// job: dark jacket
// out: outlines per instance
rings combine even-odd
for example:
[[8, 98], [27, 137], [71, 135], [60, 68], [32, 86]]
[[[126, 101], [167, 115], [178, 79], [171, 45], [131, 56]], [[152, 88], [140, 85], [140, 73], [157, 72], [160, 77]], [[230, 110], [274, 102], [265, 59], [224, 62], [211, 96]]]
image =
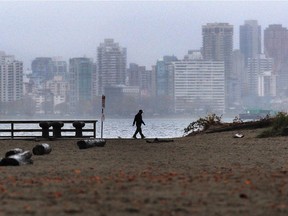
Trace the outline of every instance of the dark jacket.
[[141, 126], [142, 123], [145, 125], [144, 121], [142, 119], [142, 113], [138, 112], [135, 116], [133, 123], [133, 127], [134, 126], [136, 122], [136, 126], [139, 126], [137, 127]]

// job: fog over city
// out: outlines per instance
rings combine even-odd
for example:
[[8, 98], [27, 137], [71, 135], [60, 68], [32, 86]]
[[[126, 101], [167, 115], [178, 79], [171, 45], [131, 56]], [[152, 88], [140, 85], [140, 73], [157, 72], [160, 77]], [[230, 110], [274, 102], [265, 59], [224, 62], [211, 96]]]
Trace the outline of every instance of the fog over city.
[[0, 22], [1, 26], [0, 43], [0, 116], [42, 116], [46, 117], [55, 115], [72, 117], [101, 115], [102, 96], [106, 95], [106, 111], [108, 115], [132, 117], [138, 109], [144, 109], [147, 116], [172, 115], [183, 116], [190, 115], [199, 116], [213, 113], [230, 116], [263, 111], [263, 115], [281, 111], [288, 111], [288, 21], [287, 17], [288, 1], [0, 1]]
[[112, 38], [122, 46], [127, 48], [127, 63], [133, 62], [145, 66], [149, 69], [155, 64], [157, 60], [165, 55], [174, 55], [182, 59], [189, 49], [200, 49], [202, 43], [201, 26], [207, 23], [226, 22], [234, 26], [234, 49], [239, 49], [239, 26], [243, 24], [245, 20], [258, 20], [259, 25], [264, 29], [270, 24], [281, 24], [285, 27], [288, 27], [287, 13], [288, 1], [0, 1], [1, 11], [0, 15], [1, 29], [1, 44], [0, 49], [7, 53], [15, 55], [17, 59], [24, 62], [24, 68], [31, 68], [31, 62], [35, 57], [44, 56], [62, 56], [66, 61], [70, 58], [84, 56], [95, 59], [97, 46], [106, 38]]

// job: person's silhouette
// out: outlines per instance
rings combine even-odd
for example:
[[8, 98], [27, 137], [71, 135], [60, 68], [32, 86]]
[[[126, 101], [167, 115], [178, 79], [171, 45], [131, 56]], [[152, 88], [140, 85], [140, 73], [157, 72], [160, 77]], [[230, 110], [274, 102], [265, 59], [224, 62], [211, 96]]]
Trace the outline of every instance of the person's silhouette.
[[133, 127], [134, 126], [136, 122], [136, 130], [133, 136], [134, 139], [137, 139], [137, 136], [136, 136], [139, 132], [140, 134], [142, 139], [146, 138], [145, 137], [142, 132], [142, 130], [141, 125], [143, 124], [145, 125], [144, 121], [142, 119], [142, 115], [143, 111], [142, 110], [138, 110], [140, 111], [135, 115], [133, 123]]

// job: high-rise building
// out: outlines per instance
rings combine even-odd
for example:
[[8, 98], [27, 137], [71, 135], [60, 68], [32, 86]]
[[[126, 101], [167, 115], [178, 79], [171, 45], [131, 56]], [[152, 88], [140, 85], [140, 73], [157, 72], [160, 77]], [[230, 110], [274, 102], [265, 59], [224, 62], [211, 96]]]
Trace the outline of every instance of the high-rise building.
[[62, 61], [62, 57], [53, 57], [52, 60], [53, 69], [52, 70], [53, 76], [59, 76], [59, 75], [64, 77], [65, 78], [67, 74], [67, 62], [63, 60]]
[[225, 71], [225, 85], [226, 103], [227, 107], [233, 106], [235, 102], [235, 98], [233, 94], [233, 87], [230, 81], [234, 79], [232, 71], [232, 64], [233, 42], [233, 26], [227, 23], [209, 23], [202, 26], [203, 48], [203, 59], [205, 60], [220, 61], [224, 61]]
[[206, 112], [224, 113], [225, 107], [225, 92], [224, 69], [224, 63], [225, 62], [221, 61], [190, 60], [192, 61], [181, 61], [173, 62], [174, 78], [174, 88], [175, 112], [201, 112], [208, 113]]
[[261, 26], [259, 25], [258, 24], [257, 20], [248, 20], [243, 23], [245, 24], [240, 26], [240, 50], [243, 55], [244, 55], [245, 61], [245, 65], [247, 65], [247, 62], [248, 58], [253, 58], [257, 57], [258, 54], [261, 54]]
[[101, 95], [105, 93], [104, 91], [105, 87], [114, 85], [118, 85], [125, 84], [126, 74], [127, 57], [127, 53], [126, 48], [120, 47], [118, 43], [115, 43], [113, 39], [104, 39], [104, 43], [100, 43], [99, 47], [97, 49], [97, 72], [98, 76], [97, 77], [99, 86], [98, 87], [99, 89], [98, 94]]
[[39, 83], [44, 80], [47, 80], [52, 78], [53, 76], [53, 65], [52, 58], [48, 57], [37, 57], [37, 58], [33, 60], [31, 65], [32, 73], [33, 78], [39, 81]]
[[184, 57], [184, 60], [188, 61], [191, 60], [202, 60], [203, 58], [201, 51], [202, 50], [188, 50], [188, 55], [187, 53]]
[[[267, 75], [267, 72], [272, 72], [273, 60], [272, 58], [268, 58], [263, 54], [259, 54], [257, 57], [248, 59], [248, 79], [249, 95], [253, 97], [254, 96], [255, 97], [260, 96], [259, 93], [259, 87], [260, 89], [259, 82], [259, 77], [264, 77], [264, 74]], [[271, 94], [269, 95], [275, 94], [276, 89], [275, 91], [273, 88], [274, 85], [275, 88], [275, 83], [273, 86], [272, 81], [271, 83], [271, 89], [270, 87]]]
[[272, 24], [274, 25], [269, 25], [269, 27], [264, 30], [264, 52], [267, 57], [275, 59], [274, 60], [274, 69], [273, 67], [274, 73], [278, 74], [278, 72], [282, 67], [284, 63], [287, 63], [288, 59], [288, 32], [287, 28], [282, 27], [282, 25], [278, 24]]
[[93, 96], [92, 94], [93, 76], [95, 67], [93, 62], [91, 59], [83, 57], [79, 57], [81, 58], [73, 58], [69, 60], [69, 76], [70, 92], [69, 101], [72, 113], [75, 112], [75, 107], [80, 107], [76, 105], [81, 103], [78, 102], [80, 101], [91, 101]]
[[3, 51], [0, 54], [0, 101], [3, 102], [9, 102], [16, 101], [22, 99], [23, 95], [23, 62], [16, 60], [15, 60], [14, 56], [10, 55], [6, 55]]
[[177, 57], [173, 56], [164, 56], [163, 59], [159, 59], [156, 64], [156, 95], [159, 96], [169, 96], [173, 97], [173, 71], [172, 73], [170, 69], [169, 71], [169, 66], [171, 66], [171, 63], [176, 61], [178, 60]]
[[127, 70], [128, 83], [126, 83], [130, 86], [140, 86], [141, 84], [141, 72], [142, 74], [145, 70], [145, 66], [139, 66], [139, 65], [134, 63], [130, 63], [129, 66], [129, 68]]
[[145, 66], [140, 66], [134, 63], [130, 63], [128, 68], [127, 71], [128, 82], [128, 86], [138, 86], [141, 92], [141, 95], [146, 96], [150, 95], [152, 94], [151, 90], [152, 82], [152, 72], [147, 70]]
[[245, 61], [244, 56], [241, 52], [240, 50], [235, 50], [233, 51], [232, 60], [232, 71], [234, 79], [233, 80], [233, 94], [235, 98], [235, 102], [236, 101], [240, 103], [236, 103], [234, 107], [236, 110], [237, 106], [239, 109], [241, 105], [241, 100], [243, 95], [248, 94], [248, 87], [247, 74], [245, 68]]
[[69, 85], [68, 81], [65, 80], [63, 76], [54, 76], [54, 78], [53, 79], [46, 82], [45, 85], [45, 89], [49, 90], [53, 95], [54, 103], [53, 102], [54, 106], [55, 106], [59, 104], [67, 102], [67, 97], [69, 89]]

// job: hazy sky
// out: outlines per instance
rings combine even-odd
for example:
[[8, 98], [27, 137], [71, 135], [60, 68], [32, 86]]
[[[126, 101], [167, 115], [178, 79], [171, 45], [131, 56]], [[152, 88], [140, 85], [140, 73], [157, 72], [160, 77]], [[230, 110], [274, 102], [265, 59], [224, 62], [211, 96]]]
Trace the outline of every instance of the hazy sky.
[[86, 56], [95, 60], [97, 46], [107, 38], [112, 38], [122, 46], [127, 48], [127, 64], [133, 62], [151, 69], [151, 65], [155, 64], [157, 60], [165, 55], [174, 55], [182, 59], [189, 49], [199, 49], [202, 45], [201, 26], [213, 22], [225, 22], [234, 25], [234, 49], [239, 49], [239, 26], [243, 24], [245, 20], [256, 19], [262, 27], [262, 31], [270, 24], [281, 24], [288, 28], [288, 1], [0, 1], [0, 22], [1, 26], [0, 41], [0, 49], [9, 54], [15, 55], [16, 59], [23, 61], [25, 68], [30, 68], [32, 60], [37, 57], [48, 57], [61, 56], [68, 62], [69, 58]]

